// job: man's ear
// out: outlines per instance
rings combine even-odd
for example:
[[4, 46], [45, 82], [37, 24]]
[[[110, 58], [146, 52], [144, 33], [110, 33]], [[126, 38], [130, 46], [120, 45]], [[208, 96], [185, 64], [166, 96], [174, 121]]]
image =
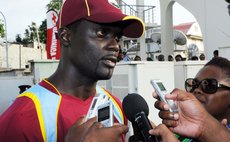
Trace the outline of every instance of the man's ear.
[[65, 27], [61, 28], [60, 28], [58, 32], [59, 37], [61, 44], [63, 44], [65, 46], [69, 46], [70, 45], [71, 33], [69, 29]]

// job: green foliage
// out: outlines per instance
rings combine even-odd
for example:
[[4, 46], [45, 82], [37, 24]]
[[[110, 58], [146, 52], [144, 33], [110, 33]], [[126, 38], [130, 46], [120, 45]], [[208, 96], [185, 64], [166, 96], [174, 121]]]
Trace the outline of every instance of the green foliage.
[[0, 36], [1, 38], [5, 37], [5, 33], [4, 26], [3, 22], [0, 20]]
[[22, 43], [22, 39], [20, 34], [17, 34], [16, 37], [16, 42], [20, 44]]
[[[39, 38], [41, 43], [46, 43], [46, 36], [47, 26], [47, 22], [46, 24], [47, 20], [45, 19], [41, 22], [43, 23], [39, 26], [38, 25], [37, 27], [35, 22], [30, 23], [32, 24], [28, 26], [28, 29], [25, 29], [24, 38], [22, 39], [22, 43], [25, 44], [31, 43], [38, 39], [37, 36], [37, 31], [35, 30], [39, 30], [38, 31]], [[62, 0], [51, 0], [51, 2], [45, 7], [47, 7], [47, 11], [51, 9], [55, 9], [53, 10], [58, 11], [61, 9], [62, 4]], [[0, 26], [0, 35], [1, 33], [1, 24]], [[17, 35], [16, 37], [16, 42], [17, 40]], [[36, 29], [37, 28], [39, 29]]]
[[40, 42], [42, 43], [46, 43], [46, 39], [47, 25], [47, 20], [45, 20], [47, 19], [43, 20], [41, 25], [40, 25], [38, 33], [39, 33]]
[[26, 45], [32, 42], [34, 40], [30, 38], [30, 31], [27, 29], [26, 29], [24, 34], [25, 36], [22, 41], [24, 45], [25, 43]]
[[36, 30], [37, 26], [36, 28], [36, 23], [34, 22], [32, 22], [31, 25], [28, 26], [28, 29], [25, 30], [24, 36], [23, 40], [22, 40], [24, 44], [26, 44], [34, 42], [34, 40], [37, 40], [37, 32], [36, 34], [37, 31]]
[[46, 8], [47, 6], [47, 10], [52, 9], [56, 10], [54, 11], [59, 11], [61, 8], [62, 4], [62, 0], [53, 0], [48, 4], [47, 4]]

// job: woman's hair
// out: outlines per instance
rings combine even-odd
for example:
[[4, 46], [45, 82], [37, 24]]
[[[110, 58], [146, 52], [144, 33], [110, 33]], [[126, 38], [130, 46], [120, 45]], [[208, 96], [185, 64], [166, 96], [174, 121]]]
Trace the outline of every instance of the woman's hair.
[[228, 59], [221, 57], [214, 57], [216, 58], [212, 58], [209, 62], [204, 65], [207, 66], [215, 66], [221, 69], [222, 71], [223, 69], [223, 71], [227, 77], [228, 78], [230, 78], [230, 61]]

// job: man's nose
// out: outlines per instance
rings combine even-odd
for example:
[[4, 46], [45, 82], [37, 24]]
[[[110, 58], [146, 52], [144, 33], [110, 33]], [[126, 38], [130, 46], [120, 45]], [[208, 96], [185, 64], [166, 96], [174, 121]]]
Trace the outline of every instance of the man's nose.
[[119, 51], [119, 41], [118, 37], [113, 37], [115, 38], [111, 39], [109, 46], [108, 45], [109, 50], [117, 52]]

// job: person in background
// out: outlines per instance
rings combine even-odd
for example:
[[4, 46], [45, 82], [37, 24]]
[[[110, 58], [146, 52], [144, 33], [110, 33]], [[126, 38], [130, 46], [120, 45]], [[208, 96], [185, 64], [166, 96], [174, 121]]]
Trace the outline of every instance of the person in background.
[[200, 54], [199, 59], [201, 60], [205, 60], [205, 56], [202, 52], [202, 54]]
[[123, 60], [124, 56], [123, 52], [122, 51], [120, 44], [119, 46], [119, 52], [117, 62], [118, 60], [118, 62]]
[[165, 61], [164, 55], [163, 54], [159, 54], [161, 55], [158, 55], [158, 61]]
[[172, 55], [168, 55], [168, 61], [174, 61], [174, 59]]
[[25, 91], [31, 87], [31, 85], [21, 85], [17, 87], [20, 89], [19, 94], [23, 93]]
[[214, 50], [213, 53], [213, 57], [218, 57], [219, 55], [219, 51], [218, 50]]
[[141, 61], [141, 57], [137, 55], [134, 57], [134, 61]]
[[124, 51], [123, 54], [123, 60], [121, 61], [131, 61], [130, 57], [128, 56], [127, 52]]
[[175, 56], [175, 59], [178, 63], [178, 61], [182, 61], [182, 56], [179, 54]]
[[191, 59], [193, 61], [198, 60], [198, 57], [196, 56], [192, 56]]
[[[97, 81], [110, 79], [112, 75], [117, 61], [119, 50], [119, 41], [122, 36], [133, 38], [137, 38], [143, 35], [145, 25], [142, 20], [134, 16], [129, 16], [122, 13], [115, 1], [101, 0], [65, 0], [61, 9], [57, 25], [58, 29], [58, 35], [61, 45], [61, 57], [56, 71], [49, 77], [19, 95], [12, 105], [0, 116], [0, 142], [45, 142], [84, 142], [97, 141], [105, 142], [112, 141], [117, 142], [124, 141], [125, 134], [128, 130], [127, 121], [123, 113], [120, 100], [101, 87], [97, 85]], [[88, 120], [84, 120], [93, 99], [97, 94], [109, 97], [113, 104], [114, 110], [114, 118], [116, 125], [108, 128], [104, 127], [93, 118]]]
[[154, 60], [150, 57], [147, 57], [146, 60], [148, 61], [152, 61]]

